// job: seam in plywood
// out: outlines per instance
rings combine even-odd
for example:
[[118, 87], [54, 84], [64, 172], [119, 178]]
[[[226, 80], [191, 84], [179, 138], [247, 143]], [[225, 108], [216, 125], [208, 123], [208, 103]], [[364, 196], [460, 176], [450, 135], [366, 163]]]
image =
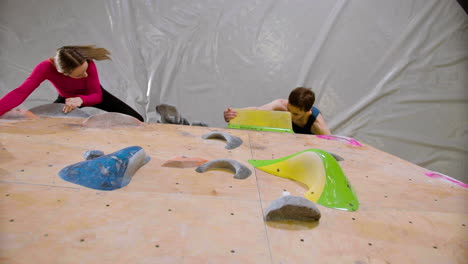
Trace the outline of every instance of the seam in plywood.
[[69, 189], [79, 190], [83, 188], [69, 187], [53, 185], [41, 184], [30, 183], [22, 182], [10, 181], [0, 180], [0, 183], [17, 184], [27, 185], [38, 186], [52, 187], [56, 188]]
[[[272, 255], [271, 246], [269, 238], [268, 231], [265, 221], [263, 221], [263, 212], [264, 212], [263, 208], [263, 204], [260, 192], [259, 184], [258, 179], [255, 168], [253, 169], [256, 181], [258, 196], [259, 196], [259, 200], [261, 212], [261, 216], [263, 223], [265, 231], [270, 258], [270, 262], [273, 264], [273, 259]], [[249, 148], [250, 149], [251, 159], [255, 158], [253, 156], [252, 148], [251, 144], [250, 133], [247, 134], [248, 138]]]

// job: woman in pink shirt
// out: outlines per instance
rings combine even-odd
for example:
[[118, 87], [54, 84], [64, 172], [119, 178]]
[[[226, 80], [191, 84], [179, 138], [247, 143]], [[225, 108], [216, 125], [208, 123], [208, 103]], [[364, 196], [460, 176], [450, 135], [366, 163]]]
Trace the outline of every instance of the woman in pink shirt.
[[91, 106], [109, 112], [117, 112], [133, 116], [141, 121], [145, 121], [142, 116], [129, 106], [102, 88], [100, 84], [98, 74], [94, 60], [104, 60], [109, 59], [110, 52], [103, 48], [98, 48], [94, 46], [65, 46], [58, 49], [54, 58], [50, 58], [39, 63], [34, 69], [28, 78], [17, 88], [10, 92], [0, 99], [0, 117], [4, 114], [19, 105], [46, 79], [50, 81], [55, 87], [58, 93], [58, 97], [53, 103], [64, 103], [63, 113], [68, 113], [77, 108]]

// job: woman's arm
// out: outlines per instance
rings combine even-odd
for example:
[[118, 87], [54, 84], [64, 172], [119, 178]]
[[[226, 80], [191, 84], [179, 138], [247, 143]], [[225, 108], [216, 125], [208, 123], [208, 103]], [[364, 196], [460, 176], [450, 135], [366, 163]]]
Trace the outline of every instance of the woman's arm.
[[102, 102], [102, 91], [97, 70], [96, 66], [94, 62], [95, 61], [90, 60], [89, 62], [88, 60], [88, 67], [87, 71], [88, 77], [86, 77], [87, 90], [86, 94], [78, 96], [83, 100], [82, 106], [90, 106], [95, 105], [101, 102]]
[[1, 116], [10, 110], [21, 104], [46, 78], [48, 72], [53, 65], [47, 60], [38, 64], [33, 70], [30, 75], [20, 86], [8, 93], [0, 99], [0, 116]]

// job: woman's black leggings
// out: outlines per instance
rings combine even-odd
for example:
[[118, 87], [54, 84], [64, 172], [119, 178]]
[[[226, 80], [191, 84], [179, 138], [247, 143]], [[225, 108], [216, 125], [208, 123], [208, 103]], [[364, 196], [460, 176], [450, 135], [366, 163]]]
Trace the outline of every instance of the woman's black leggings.
[[[138, 119], [143, 122], [144, 122], [144, 120], [142, 116], [129, 106], [125, 103], [108, 92], [101, 86], [102, 92], [102, 102], [98, 104], [90, 106], [90, 107], [94, 107], [108, 112], [116, 112], [132, 116]], [[65, 98], [59, 95], [57, 99], [53, 102], [56, 103], [65, 103]]]

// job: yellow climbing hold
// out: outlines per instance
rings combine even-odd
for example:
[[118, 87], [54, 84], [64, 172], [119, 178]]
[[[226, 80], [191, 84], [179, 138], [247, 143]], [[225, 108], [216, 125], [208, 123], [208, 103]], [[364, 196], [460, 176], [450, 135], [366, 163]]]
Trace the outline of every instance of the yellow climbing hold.
[[308, 199], [312, 201], [331, 208], [352, 211], [356, 211], [359, 206], [359, 202], [355, 193], [338, 163], [332, 155], [325, 151], [316, 149], [309, 149], [283, 158], [272, 160], [249, 160], [250, 164], [259, 169], [268, 173], [281, 177], [294, 180], [305, 184], [310, 189], [303, 195]]
[[303, 183], [308, 186], [309, 190], [303, 195], [308, 199], [314, 202], [317, 202], [321, 195], [325, 186], [325, 178], [326, 180], [325, 170], [321, 158], [314, 152], [304, 152], [289, 159], [281, 161], [277, 163], [261, 167], [260, 169], [268, 173], [281, 177], [294, 180]]
[[251, 130], [267, 131], [282, 132], [293, 133], [292, 127], [291, 114], [285, 111], [267, 111], [263, 110], [243, 109], [232, 109], [237, 112], [237, 116], [228, 123], [228, 128], [244, 129]]

